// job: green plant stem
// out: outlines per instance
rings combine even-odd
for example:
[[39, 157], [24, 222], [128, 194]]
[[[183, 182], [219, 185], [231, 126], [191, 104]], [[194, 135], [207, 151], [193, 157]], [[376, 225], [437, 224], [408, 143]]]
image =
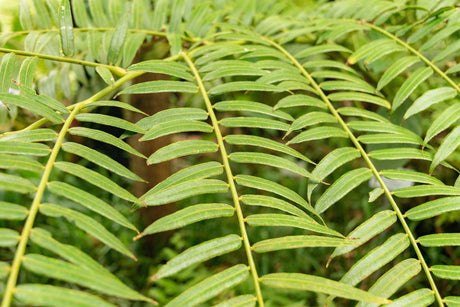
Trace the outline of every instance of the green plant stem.
[[213, 107], [209, 98], [198, 71], [191, 59], [186, 53], [182, 53], [182, 56], [189, 66], [194, 75], [201, 93], [206, 105], [207, 110], [211, 119], [214, 130], [220, 150], [224, 167], [227, 177], [236, 211], [246, 253], [253, 280], [257, 298], [260, 307], [264, 306], [263, 296], [260, 287], [259, 279], [252, 253], [251, 246], [246, 229], [244, 217], [234, 179], [230, 166], [228, 157], [221, 132], [219, 127], [219, 123], [213, 110]]
[[[102, 98], [126, 82], [144, 73], [145, 72], [128, 72], [125, 76], [116, 81], [114, 84], [103, 89], [91, 97], [72, 106], [72, 110], [65, 121], [61, 129], [47, 162], [31, 206], [29, 210], [28, 216], [21, 234], [20, 238], [10, 271], [2, 302], [1, 307], [9, 307], [13, 296], [20, 268], [26, 249], [30, 233], [33, 227], [43, 194], [48, 183], [48, 180], [65, 137], [72, 122], [80, 111], [87, 105]], [[35, 128], [40, 126], [36, 124], [41, 121], [38, 121], [32, 125]]]
[[384, 29], [380, 27], [365, 21], [348, 20], [354, 23], [362, 24], [386, 36], [402, 46], [412, 53], [425, 63], [430, 67], [439, 75], [452, 86], [455, 88], [458, 93], [460, 93], [460, 86], [458, 85], [431, 61], [418, 51], [410, 45]]
[[262, 38], [283, 53], [301, 72], [307, 79], [327, 106], [330, 111], [338, 121], [340, 125], [345, 131], [354, 145], [358, 150], [375, 177], [380, 184], [391, 205], [410, 240], [424, 271], [434, 293], [439, 306], [444, 306], [442, 299], [432, 276], [429, 268], [419, 248], [416, 240], [405, 220], [404, 216], [400, 210], [393, 197], [391, 192], [383, 181], [378, 171], [370, 159], [367, 153], [361, 145], [348, 126], [336, 110], [326, 95], [310, 74], [306, 70], [299, 62], [296, 58], [280, 45], [273, 41], [264, 37]]
[[18, 55], [27, 56], [37, 57], [43, 59], [55, 61], [59, 62], [63, 62], [82, 65], [86, 66], [95, 67], [105, 67], [118, 76], [123, 76], [127, 73], [126, 69], [116, 66], [98, 63], [82, 60], [72, 58], [68, 57], [55, 56], [39, 53], [12, 49], [6, 48], [0, 48], [0, 53], [13, 53]]

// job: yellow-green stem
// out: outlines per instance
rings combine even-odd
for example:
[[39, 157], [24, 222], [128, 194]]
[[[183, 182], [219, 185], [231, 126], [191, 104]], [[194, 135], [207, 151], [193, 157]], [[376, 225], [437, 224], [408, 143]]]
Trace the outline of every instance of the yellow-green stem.
[[110, 70], [110, 71], [118, 76], [123, 76], [127, 73], [126, 69], [116, 66], [98, 63], [82, 60], [67, 57], [55, 56], [34, 52], [31, 52], [20, 50], [5, 48], [0, 48], [0, 53], [12, 53], [23, 56], [30, 56], [53, 61], [70, 63], [93, 67], [104, 67]]
[[213, 110], [213, 107], [209, 98], [206, 90], [200, 77], [199, 73], [191, 59], [186, 53], [182, 53], [182, 55], [192, 71], [196, 79], [198, 86], [206, 105], [214, 130], [220, 150], [224, 167], [227, 177], [236, 211], [246, 253], [253, 280], [257, 298], [260, 307], [264, 306], [263, 296], [260, 287], [259, 279], [252, 253], [251, 246], [247, 233], [243, 214], [233, 175], [230, 166], [227, 152], [224, 144], [223, 137], [220, 131], [219, 123]]
[[105, 88], [91, 97], [72, 106], [72, 110], [65, 121], [61, 129], [47, 162], [31, 206], [23, 229], [20, 238], [10, 271], [2, 302], [1, 307], [9, 307], [14, 293], [21, 264], [25, 253], [28, 240], [35, 221], [36, 216], [38, 211], [43, 194], [48, 183], [48, 180], [65, 137], [72, 122], [81, 109], [85, 107], [88, 104], [100, 99], [122, 85], [126, 82], [144, 73], [145, 72], [130, 72], [118, 80], [111, 86]]
[[358, 150], [375, 177], [380, 184], [391, 205], [410, 240], [429, 282], [435, 295], [436, 300], [440, 306], [444, 306], [441, 296], [434, 281], [429, 268], [419, 248], [416, 240], [405, 220], [403, 215], [391, 194], [391, 192], [383, 181], [378, 171], [370, 159], [366, 152], [340, 115], [338, 113], [326, 95], [310, 74], [306, 70], [297, 60], [296, 58], [280, 45], [275, 42], [264, 37], [263, 39], [282, 52], [301, 72], [307, 79], [327, 106], [330, 111], [338, 121], [340, 125], [345, 131], [354, 145]]

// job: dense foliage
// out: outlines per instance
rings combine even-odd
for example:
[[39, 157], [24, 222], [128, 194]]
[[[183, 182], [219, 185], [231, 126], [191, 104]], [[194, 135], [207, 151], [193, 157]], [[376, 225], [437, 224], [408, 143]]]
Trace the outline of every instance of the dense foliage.
[[[455, 0], [332, 1], [212, 0], [20, 0], [17, 6], [5, 7], [0, 40], [2, 57], [0, 64], [0, 278], [1, 306], [226, 306], [354, 306], [460, 306], [460, 232], [460, 180], [459, 173], [460, 117], [459, 89], [460, 8]], [[129, 191], [133, 182], [152, 181], [133, 172], [127, 160], [136, 155], [148, 165], [171, 162], [173, 173], [139, 198]], [[168, 93], [169, 108], [148, 115], [129, 103], [133, 94]], [[140, 207], [158, 208], [176, 203], [177, 209], [141, 229]], [[132, 136], [142, 143], [170, 135], [170, 142], [147, 157], [125, 141]], [[168, 245], [149, 257], [147, 236], [173, 230]], [[133, 123], [126, 114], [135, 112], [144, 118]], [[148, 74], [164, 75], [156, 80], [138, 81]]]

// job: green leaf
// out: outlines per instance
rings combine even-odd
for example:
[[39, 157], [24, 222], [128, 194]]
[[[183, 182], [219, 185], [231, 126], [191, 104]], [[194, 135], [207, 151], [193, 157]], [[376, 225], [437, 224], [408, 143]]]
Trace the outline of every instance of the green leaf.
[[16, 57], [14, 53], [10, 53], [3, 55], [2, 60], [0, 66], [0, 93], [8, 93], [9, 90], [11, 86], [11, 80], [13, 80], [13, 75], [15, 67]]
[[296, 119], [291, 125], [287, 133], [285, 134], [287, 135], [293, 130], [299, 130], [309, 126], [316, 125], [322, 123], [337, 123], [337, 119], [332, 115], [328, 113], [324, 112], [310, 112], [308, 113], [303, 115]]
[[278, 92], [284, 91], [283, 89], [277, 86], [253, 81], [234, 81], [223, 84], [217, 85], [211, 88], [208, 92], [211, 95], [218, 95], [230, 92], [243, 91], [245, 92], [250, 91]]
[[149, 130], [154, 126], [163, 123], [175, 120], [207, 120], [208, 116], [207, 112], [201, 109], [195, 108], [170, 108], [172, 109], [163, 110], [154, 114], [154, 115], [144, 118], [137, 122], [136, 124], [143, 129]]
[[416, 159], [432, 161], [432, 154], [426, 151], [421, 150], [416, 148], [411, 148], [399, 147], [397, 148], [393, 148], [374, 150], [367, 155], [373, 159], [380, 160], [390, 160], [411, 159]]
[[[388, 271], [379, 278], [372, 286], [369, 290], [369, 292], [384, 298], [388, 298], [392, 295], [403, 285], [408, 281], [418, 274], [421, 270], [420, 261], [412, 258], [404, 260], [394, 266]], [[362, 303], [357, 306], [360, 307], [377, 307], [377, 304], [366, 303]]]
[[86, 107], [94, 107], [105, 106], [122, 108], [131, 111], [145, 115], [147, 114], [127, 103], [121, 102], [122, 101], [108, 100], [99, 100], [94, 102], [93, 102], [86, 105]]
[[285, 131], [289, 130], [289, 124], [275, 120], [271, 119], [264, 118], [250, 117], [228, 117], [221, 119], [220, 124], [224, 127], [247, 127], [252, 128], [271, 129]]
[[390, 304], [384, 306], [389, 307], [409, 307], [414, 306], [421, 307], [430, 306], [434, 302], [435, 298], [432, 290], [424, 288], [412, 292], [399, 298], [395, 300]]
[[[31, 142], [40, 142], [53, 141], [57, 137], [57, 133], [54, 130], [45, 128], [46, 129], [38, 129], [23, 131], [14, 132], [14, 133], [6, 135], [2, 135], [0, 138], [0, 148], [3, 142], [9, 140], [14, 140], [14, 144], [18, 142], [24, 144]], [[51, 152], [47, 146], [46, 149], [48, 155]], [[40, 146], [45, 144], [37, 144]]]
[[343, 283], [317, 276], [298, 273], [272, 273], [261, 277], [262, 284], [272, 288], [290, 289], [297, 290], [318, 292], [354, 300], [383, 304], [388, 303], [389, 301], [359, 289], [355, 288]]
[[19, 232], [16, 231], [11, 229], [5, 228], [0, 228], [0, 247], [14, 247], [18, 243], [20, 236]]
[[276, 226], [298, 228], [307, 230], [318, 233], [326, 234], [339, 237], [344, 237], [341, 234], [325, 226], [319, 224], [310, 217], [299, 217], [290, 215], [282, 214], [254, 214], [246, 217], [246, 221], [248, 225], [253, 226]]
[[408, 134], [402, 135], [404, 134], [391, 134], [387, 133], [362, 135], [357, 138], [360, 143], [367, 144], [401, 144], [399, 143], [407, 144], [412, 144], [423, 145], [423, 140], [419, 137], [414, 135]]
[[145, 130], [123, 119], [112, 116], [102, 114], [88, 113], [81, 113], [76, 115], [76, 119], [79, 121], [95, 123], [106, 125], [139, 133], [145, 133]]
[[379, 173], [389, 179], [396, 180], [401, 180], [422, 183], [433, 184], [444, 185], [444, 183], [438, 179], [427, 174], [414, 171], [406, 170], [383, 170]]
[[281, 168], [305, 177], [315, 179], [307, 170], [293, 162], [285, 158], [284, 158], [269, 154], [256, 152], [234, 152], [227, 157], [232, 161], [238, 163], [258, 164], [267, 165], [273, 167]]
[[409, 96], [419, 85], [433, 74], [433, 70], [429, 67], [421, 67], [414, 72], [408, 77], [397, 91], [393, 101], [392, 107], [393, 111], [397, 109]]
[[55, 163], [55, 167], [60, 170], [73, 175], [86, 181], [121, 198], [135, 203], [139, 203], [139, 200], [129, 192], [111, 180], [102, 175], [97, 172], [77, 164], [61, 161]]
[[17, 204], [8, 202], [0, 201], [0, 219], [5, 220], [24, 220], [28, 215], [28, 210], [24, 207]]
[[460, 126], [458, 126], [447, 135], [443, 140], [438, 150], [434, 156], [433, 160], [430, 166], [430, 173], [433, 172], [437, 165], [448, 157], [451, 153], [455, 151], [460, 144]]
[[[299, 73], [296, 69], [292, 68], [288, 69], [290, 70], [276, 70], [264, 75], [255, 81], [267, 84], [272, 84], [277, 82], [286, 81], [292, 81], [301, 83], [308, 84], [308, 79], [307, 79]], [[282, 84], [278, 84], [279, 87], [280, 86]]]
[[271, 116], [283, 119], [290, 121], [294, 120], [292, 116], [285, 112], [281, 111], [275, 111], [269, 106], [265, 104], [251, 101], [237, 100], [230, 101], [222, 101], [214, 104], [214, 108], [218, 111], [226, 112], [229, 111], [252, 112]]
[[24, 155], [45, 156], [49, 155], [51, 151], [47, 145], [39, 143], [28, 143], [15, 140], [9, 141], [0, 141], [0, 153], [19, 154]]
[[313, 61], [308, 61], [302, 64], [304, 67], [308, 69], [313, 68], [319, 68], [323, 69], [328, 68], [336, 68], [339, 70], [343, 71], [347, 71], [358, 75], [358, 73], [351, 67], [339, 61], [331, 60], [317, 60]]
[[200, 132], [209, 133], [213, 132], [213, 127], [207, 123], [199, 121], [182, 119], [178, 119], [167, 122], [165, 122], [155, 125], [139, 140], [142, 141], [152, 140], [162, 136], [178, 133], [185, 132]]
[[114, 64], [118, 63], [119, 57], [124, 43], [127, 35], [128, 24], [130, 17], [130, 11], [125, 12], [121, 18], [116, 27], [111, 40], [107, 55], [107, 62], [110, 64]]
[[252, 195], [248, 194], [241, 196], [241, 202], [246, 205], [253, 206], [259, 206], [277, 209], [291, 214], [299, 217], [310, 218], [304, 211], [285, 201], [274, 197], [262, 195]]
[[417, 240], [422, 246], [429, 247], [456, 246], [460, 246], [460, 233], [436, 233], [438, 234], [434, 234], [422, 236], [417, 239]]
[[322, 213], [330, 207], [363, 182], [370, 179], [373, 175], [371, 170], [367, 168], [360, 168], [348, 172], [343, 175], [330, 186], [321, 196], [316, 203], [315, 208], [318, 213]]
[[376, 92], [376, 90], [369, 84], [363, 81], [364, 82], [359, 83], [348, 81], [323, 81], [320, 85], [321, 88], [326, 91], [342, 91], [346, 90], [360, 92], [368, 93], [372, 94]]
[[367, 277], [394, 259], [405, 250], [409, 247], [410, 243], [407, 234], [395, 234], [389, 238], [381, 245], [373, 249], [351, 267], [346, 274], [342, 277], [341, 282], [354, 286]]
[[84, 0], [72, 0], [72, 9], [76, 24], [80, 27], [91, 27], [92, 25], [91, 21], [90, 21], [86, 7], [86, 1]]
[[[365, 58], [378, 53], [389, 50], [388, 48], [391, 50], [396, 49], [399, 47], [393, 40], [386, 38], [374, 40], [369, 43], [367, 43], [358, 48], [355, 52], [353, 52], [347, 60], [347, 64], [352, 65]], [[366, 66], [366, 60], [365, 63]]]
[[450, 87], [440, 87], [426, 92], [413, 103], [406, 112], [403, 119], [406, 119], [413, 115], [418, 113], [428, 108], [433, 105], [442, 101], [454, 98], [457, 94], [456, 90]]
[[388, 210], [383, 211], [379, 212], [374, 215], [355, 228], [347, 237], [348, 239], [353, 240], [354, 245], [341, 246], [336, 248], [330, 257], [330, 259], [347, 253], [358, 247], [377, 235], [380, 234], [396, 222], [397, 218], [395, 212]]
[[249, 48], [231, 43], [223, 42], [217, 42], [210, 45], [205, 46], [200, 49], [195, 51], [193, 54], [194, 57], [199, 56], [195, 62], [198, 65], [203, 65], [209, 63], [215, 63], [218, 61], [214, 61], [224, 57], [248, 52], [253, 51], [252, 47]]
[[108, 68], [101, 66], [97, 66], [95, 70], [106, 84], [109, 85], [113, 85], [115, 81], [115, 80], [111, 72]]
[[435, 265], [431, 267], [431, 270], [435, 276], [445, 279], [460, 280], [460, 266], [446, 265]]
[[400, 188], [393, 191], [393, 194], [398, 197], [404, 198], [419, 197], [423, 196], [440, 195], [446, 195], [455, 196], [460, 195], [460, 188], [456, 187], [440, 185], [418, 185], [404, 188]]
[[36, 13], [38, 17], [37, 19], [42, 29], [47, 29], [51, 28], [51, 19], [45, 6], [45, 2], [42, 0], [33, 0], [33, 5], [35, 9]]
[[193, 180], [199, 179], [203, 179], [214, 176], [219, 175], [223, 173], [223, 165], [217, 162], [206, 162], [204, 163], [196, 164], [184, 169], [178, 171], [159, 183], [151, 189], [140, 198], [142, 200], [151, 194], [156, 193], [167, 188], [180, 183]]
[[27, 157], [13, 155], [3, 154], [1, 155], [0, 156], [0, 168], [9, 169], [18, 169], [30, 171], [37, 173], [39, 173], [43, 172], [44, 168], [44, 166], [35, 160], [32, 159]]
[[54, 181], [48, 182], [47, 189], [52, 193], [64, 197], [73, 201], [92, 211], [96, 212], [117, 223], [123, 226], [133, 230], [137, 231], [137, 228], [126, 219], [128, 218], [125, 217], [114, 208], [99, 198], [85, 191], [66, 183], [62, 182]]
[[37, 103], [42, 105], [46, 107], [49, 107], [64, 114], [68, 114], [69, 112], [67, 108], [65, 107], [63, 103], [48, 96], [43, 94], [39, 95], [37, 95], [35, 91], [26, 87], [19, 85], [20, 90], [22, 95], [27, 98], [36, 102]]
[[304, 106], [309, 107], [309, 106], [313, 107], [317, 107], [323, 109], [327, 109], [327, 107], [323, 101], [317, 98], [311, 96], [299, 94], [295, 94], [297, 95], [293, 95], [287, 96], [278, 101], [278, 103], [272, 109], [277, 110], [283, 108], [297, 107]]
[[382, 46], [379, 46], [379, 48], [374, 50], [368, 54], [366, 56], [364, 60], [364, 65], [368, 65], [385, 56], [392, 53], [397, 52], [403, 52], [407, 51], [407, 49], [397, 43], [392, 41], [387, 43]]
[[388, 119], [387, 119], [380, 115], [372, 111], [367, 110], [354, 107], [342, 107], [337, 110], [339, 114], [346, 116], [351, 116], [365, 118], [373, 120], [378, 122], [385, 123], [389, 123]]
[[298, 204], [312, 213], [318, 216], [318, 215], [308, 202], [307, 202], [298, 194], [290, 189], [272, 181], [266, 179], [248, 175], [237, 175], [235, 178], [237, 184], [248, 187], [266, 191], [279, 195], [288, 199]]
[[62, 149], [67, 152], [73, 154], [77, 155], [87, 160], [119, 175], [135, 181], [145, 181], [127, 168], [121, 164], [114, 160], [108, 156], [86, 146], [77, 143], [71, 142], [66, 142], [62, 144]]
[[201, 179], [199, 180], [191, 180], [174, 185], [167, 188], [162, 189], [156, 193], [152, 193], [143, 199], [143, 203], [147, 206], [154, 206], [166, 204], [190, 197], [196, 195], [206, 194], [211, 193], [224, 193], [228, 191], [228, 184], [223, 181], [214, 179]]
[[433, 121], [428, 130], [425, 137], [424, 142], [427, 143], [435, 136], [442, 131], [446, 129], [454, 123], [460, 118], [460, 104], [456, 103], [449, 107], [444, 111]]
[[185, 291], [168, 303], [165, 307], [175, 307], [188, 306], [192, 307], [204, 302], [225, 290], [234, 286], [246, 280], [249, 275], [249, 268], [242, 264], [238, 264], [203, 280]]
[[[187, 207], [161, 218], [149, 225], [141, 234], [141, 236], [162, 232], [183, 227], [195, 223], [199, 221], [221, 217], [228, 217], [233, 215], [235, 210], [233, 207], [226, 204], [218, 203], [211, 203], [207, 204], [200, 204]], [[197, 189], [202, 187], [197, 184]], [[205, 190], [204, 193], [208, 193]]]
[[147, 158], [145, 156], [120, 139], [106, 132], [99, 130], [83, 127], [74, 127], [69, 129], [69, 134], [81, 136], [93, 139], [102, 142], [112, 145], [121, 149], [127, 152], [143, 158]]
[[444, 213], [453, 211], [460, 210], [460, 197], [446, 197], [424, 203], [408, 210], [405, 214], [410, 220], [415, 220], [415, 221], [437, 216]]
[[12, 191], [24, 194], [36, 192], [36, 187], [28, 180], [24, 178], [13, 175], [0, 173], [0, 189], [3, 189], [8, 191]]
[[1, 280], [5, 279], [8, 275], [10, 271], [10, 265], [6, 262], [2, 262], [4, 261], [0, 262], [0, 280]]
[[21, 284], [15, 287], [14, 298], [18, 300], [20, 303], [31, 306], [41, 306], [60, 307], [64, 306], [73, 307], [116, 307], [113, 304], [109, 303], [94, 295], [84, 292], [72, 289], [49, 285], [33, 284]]
[[72, 263], [83, 268], [91, 271], [95, 271], [99, 274], [103, 274], [108, 278], [112, 278], [114, 283], [122, 283], [116, 277], [85, 253], [75, 246], [61, 243], [53, 238], [50, 232], [40, 228], [32, 228], [31, 233], [30, 240], [35, 244], [47, 250]]
[[239, 60], [226, 60], [224, 61], [217, 61], [207, 65], [201, 68], [200, 72], [204, 73], [203, 81], [207, 81], [214, 80], [220, 78], [234, 76], [259, 76], [266, 75], [268, 71], [265, 71], [259, 68], [253, 63], [249, 61]]
[[341, 238], [336, 238], [323, 236], [307, 235], [297, 235], [295, 236], [286, 236], [279, 238], [263, 240], [256, 243], [251, 247], [255, 252], [260, 253], [281, 250], [302, 248], [309, 247], [335, 247], [354, 243]]
[[191, 82], [183, 81], [173, 81], [158, 80], [154, 81], [149, 81], [132, 85], [118, 93], [118, 95], [125, 94], [140, 94], [157, 93], [170, 92], [193, 93], [197, 93], [198, 89], [197, 85]]
[[384, 194], [384, 190], [381, 188], [376, 188], [369, 192], [369, 197], [368, 202], [371, 203], [373, 202], [382, 195]]
[[448, 296], [444, 298], [444, 302], [446, 303], [448, 307], [458, 307], [460, 304], [460, 297], [456, 296]]
[[360, 153], [357, 149], [349, 147], [342, 147], [344, 148], [339, 148], [332, 151], [323, 158], [318, 164], [312, 172], [314, 176], [322, 180], [330, 174], [336, 169], [348, 162], [360, 157]]
[[65, 56], [73, 57], [74, 53], [74, 49], [73, 24], [71, 12], [71, 8], [69, 0], [61, 0], [58, 13], [59, 15], [59, 25], [62, 51]]
[[258, 136], [250, 135], [230, 135], [223, 137], [227, 144], [241, 145], [256, 146], [287, 154], [294, 157], [301, 159], [309, 163], [315, 164], [315, 163], [297, 151], [283, 144], [273, 140]]
[[329, 79], [345, 80], [360, 83], [362, 82], [362, 80], [354, 74], [347, 73], [333, 70], [319, 70], [311, 73], [311, 74], [314, 78]]
[[202, 140], [186, 140], [173, 143], [162, 148], [153, 153], [147, 160], [147, 164], [154, 164], [174, 159], [180, 157], [186, 156], [194, 154], [206, 153], [215, 152], [218, 150], [218, 145], [212, 141]]
[[[36, 57], [27, 57], [22, 63], [19, 72], [19, 84], [27, 88], [32, 88], [34, 75], [35, 70], [38, 63], [38, 58]], [[3, 101], [2, 97], [0, 99]]]
[[454, 74], [460, 71], [460, 63], [457, 64], [449, 68], [446, 72], [446, 74]]
[[96, 238], [108, 246], [127, 256], [131, 258], [136, 259], [134, 255], [130, 252], [116, 236], [110, 232], [101, 224], [92, 218], [78, 211], [70, 209], [65, 207], [52, 204], [40, 204], [40, 212], [46, 216], [57, 217], [65, 217], [69, 222], [73, 222], [79, 228], [92, 236]]
[[157, 280], [174, 274], [182, 270], [195, 264], [203, 262], [218, 256], [223, 255], [240, 248], [242, 244], [242, 237], [233, 234], [210, 240], [194, 246], [184, 251], [170, 260], [158, 270], [153, 277], [153, 280]]
[[340, 92], [336, 93], [332, 93], [327, 96], [331, 101], [361, 101], [370, 103], [387, 108], [387, 109], [391, 109], [391, 104], [386, 100], [380, 97], [364, 93], [356, 92]]
[[308, 47], [304, 49], [296, 54], [295, 53], [295, 57], [299, 59], [308, 57], [319, 54], [333, 52], [338, 52], [351, 53], [351, 50], [340, 45], [334, 44], [326, 44], [324, 45], [315, 46], [311, 47]]
[[378, 92], [379, 91], [398, 76], [399, 75], [408, 68], [418, 62], [419, 62], [419, 58], [414, 56], [407, 56], [399, 59], [392, 64], [391, 65], [383, 74], [378, 83], [376, 88]]
[[14, 105], [19, 107], [24, 108], [34, 113], [44, 117], [56, 124], [64, 123], [64, 119], [52, 109], [49, 107], [40, 103], [33, 102], [26, 98], [21, 96], [10, 94], [0, 94], [0, 100], [4, 103]]
[[26, 254], [23, 259], [23, 264], [26, 269], [35, 273], [56, 279], [80, 285], [109, 295], [135, 300], [140, 300], [150, 302], [152, 300], [144, 296], [129, 288], [120, 282], [115, 283], [113, 279], [109, 278], [105, 275], [64, 261], [36, 254]]
[[165, 74], [182, 79], [189, 81], [194, 81], [193, 75], [188, 71], [188, 67], [182, 63], [175, 62], [171, 61], [157, 60], [149, 60], [134, 64], [128, 67], [128, 71], [142, 71], [154, 73], [158, 73]]
[[[131, 34], [126, 37], [126, 42], [123, 47], [122, 64], [120, 65], [124, 68], [128, 67], [133, 61], [135, 56], [137, 52], [141, 47], [146, 37], [146, 33], [129, 33]], [[136, 1], [141, 3], [141, 0]], [[133, 2], [133, 6], [134, 4], [136, 2]]]
[[251, 295], [240, 295], [220, 303], [221, 304], [219, 304], [212, 307], [253, 307], [256, 305], [257, 299], [255, 296]]
[[348, 138], [347, 133], [337, 127], [324, 126], [312, 128], [302, 132], [286, 143], [287, 145], [292, 144], [300, 143], [315, 140], [326, 139], [334, 137], [341, 138]]
[[168, 10], [168, 6], [170, 2], [167, 0], [160, 0], [155, 2], [153, 19], [152, 24], [152, 30], [157, 31], [163, 30], [162, 29], [166, 23], [166, 17]]

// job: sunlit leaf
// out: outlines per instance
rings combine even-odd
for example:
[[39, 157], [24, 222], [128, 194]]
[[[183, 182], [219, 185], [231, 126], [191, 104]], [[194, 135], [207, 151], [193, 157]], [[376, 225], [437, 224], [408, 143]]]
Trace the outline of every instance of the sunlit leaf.
[[161, 123], [154, 126], [139, 140], [143, 141], [152, 140], [162, 136], [178, 133], [187, 132], [199, 132], [210, 133], [214, 130], [212, 126], [204, 122], [192, 120], [178, 119], [172, 121]]
[[396, 110], [409, 96], [419, 85], [433, 74], [433, 70], [429, 67], [421, 67], [415, 71], [408, 77], [397, 91], [393, 101], [392, 108], [394, 110]]
[[391, 105], [388, 101], [383, 98], [376, 96], [364, 93], [356, 92], [340, 92], [336, 93], [328, 94], [328, 98], [333, 101], [362, 101], [367, 102], [390, 109]]
[[460, 197], [445, 197], [428, 202], [417, 206], [409, 210], [404, 214], [411, 220], [420, 220], [432, 217], [437, 216], [446, 212], [460, 210]]
[[18, 242], [20, 238], [20, 234], [16, 231], [11, 229], [5, 228], [0, 228], [0, 247], [15, 247]]
[[383, 170], [379, 173], [383, 176], [384, 176], [389, 179], [396, 180], [401, 180], [421, 183], [436, 184], [438, 184], [443, 185], [444, 183], [438, 179], [427, 174], [419, 172], [407, 170], [394, 170], [388, 169], [390, 170]]
[[296, 58], [305, 58], [310, 56], [313, 55], [321, 54], [322, 53], [337, 52], [352, 53], [349, 49], [337, 44], [324, 44], [326, 45], [322, 45], [310, 47], [304, 49], [296, 54], [295, 55]]
[[223, 291], [240, 283], [247, 279], [249, 275], [249, 268], [242, 264], [238, 264], [223, 271], [209, 277], [188, 289], [168, 303], [165, 307], [196, 306], [205, 301], [215, 296]]
[[36, 192], [36, 188], [32, 183], [32, 182], [25, 178], [20, 177], [15, 175], [0, 173], [0, 189], [2, 189], [8, 191], [12, 191], [24, 194]]
[[3, 93], [7, 93], [9, 90], [11, 86], [11, 80], [13, 79], [13, 75], [15, 67], [16, 57], [14, 53], [9, 53], [2, 56], [2, 60], [0, 66], [0, 92]]
[[359, 289], [355, 288], [343, 283], [317, 276], [298, 273], [272, 273], [261, 277], [262, 284], [272, 288], [276, 288], [318, 292], [354, 300], [383, 304], [388, 303], [389, 301], [372, 294]]
[[128, 71], [142, 71], [154, 73], [160, 73], [165, 74], [183, 79], [189, 81], [194, 81], [193, 75], [191, 75], [189, 71], [187, 66], [181, 63], [169, 61], [157, 60], [148, 60], [131, 65], [128, 69]]
[[404, 116], [405, 119], [426, 109], [433, 105], [442, 101], [454, 98], [457, 94], [454, 88], [448, 87], [440, 87], [426, 92], [413, 103], [406, 112]]
[[194, 93], [198, 92], [198, 87], [194, 83], [186, 81], [173, 81], [158, 80], [154, 81], [149, 81], [132, 85], [121, 91], [118, 95], [125, 94], [145, 94], [152, 93], [175, 92], [190, 93]]
[[123, 119], [103, 114], [89, 113], [81, 113], [76, 116], [77, 120], [85, 122], [89, 122], [101, 124], [119, 128], [131, 131], [138, 133], [145, 133], [145, 130]]
[[59, 25], [60, 31], [61, 45], [62, 51], [65, 56], [73, 56], [74, 52], [73, 24], [71, 12], [71, 6], [69, 0], [61, 0], [59, 8]]
[[448, 134], [443, 140], [440, 147], [439, 146], [438, 150], [434, 156], [433, 160], [430, 166], [430, 172], [434, 172], [433, 171], [439, 163], [447, 158], [451, 153], [455, 151], [460, 144], [460, 126], [458, 127], [457, 127]]
[[394, 300], [391, 304], [386, 305], [386, 307], [407, 307], [414, 306], [421, 307], [430, 306], [434, 302], [435, 298], [432, 290], [430, 289], [423, 288], [412, 292], [399, 298]]
[[432, 234], [419, 237], [417, 240], [422, 246], [430, 247], [433, 246], [439, 247], [442, 246], [460, 246], [460, 233], [435, 233], [437, 234]]
[[230, 111], [251, 112], [263, 114], [275, 117], [284, 119], [290, 121], [294, 120], [292, 116], [282, 111], [275, 111], [269, 106], [265, 104], [251, 101], [237, 100], [233, 100], [231, 101], [222, 101], [214, 104], [214, 108], [218, 111], [224, 111], [222, 112]]
[[435, 276], [445, 279], [460, 280], [460, 266], [442, 265], [436, 265], [431, 267], [431, 270]]
[[324, 102], [317, 98], [311, 96], [299, 94], [295, 94], [297, 95], [293, 95], [287, 96], [280, 100], [278, 102], [273, 108], [275, 110], [283, 108], [297, 107], [302, 106], [307, 106], [316, 107], [324, 109], [328, 108], [327, 107]]
[[418, 185], [409, 187], [400, 188], [393, 191], [393, 194], [398, 197], [405, 198], [417, 197], [435, 195], [448, 195], [455, 196], [460, 195], [460, 188], [456, 187], [441, 185]]
[[152, 128], [153, 126], [158, 125], [162, 123], [171, 121], [176, 120], [207, 120], [208, 116], [207, 112], [201, 109], [195, 108], [170, 108], [172, 109], [163, 110], [154, 114], [155, 115], [143, 118], [135, 124], [144, 129], [148, 130]]
[[254, 91], [277, 92], [282, 92], [283, 89], [274, 85], [259, 82], [251, 81], [234, 81], [223, 84], [217, 85], [211, 88], [208, 92], [211, 95], [218, 95], [230, 92], [241, 91]]
[[408, 57], [403, 57], [394, 62], [384, 73], [380, 79], [376, 87], [377, 91], [379, 91], [409, 67], [413, 65], [418, 62], [419, 62], [419, 58], [418, 58], [414, 56], [406, 56]]
[[289, 124], [279, 121], [271, 119], [266, 118], [248, 117], [228, 117], [221, 120], [220, 123], [223, 127], [247, 127], [252, 128], [271, 129], [285, 131], [289, 130]]
[[171, 259], [154, 274], [153, 279], [155, 280], [170, 276], [182, 270], [195, 264], [200, 263], [220, 255], [226, 254], [240, 248], [242, 244], [242, 237], [235, 235], [227, 235], [227, 236], [210, 240], [194, 246], [188, 249]]
[[221, 304], [219, 304], [212, 307], [253, 307], [256, 305], [257, 299], [255, 296], [251, 295], [240, 295], [220, 303]]
[[30, 171], [37, 173], [41, 173], [44, 169], [44, 166], [37, 161], [33, 159], [27, 157], [14, 155], [2, 154], [0, 157], [0, 168], [5, 169], [18, 169]]
[[24, 207], [20, 205], [13, 203], [2, 201], [0, 201], [0, 219], [13, 220], [22, 220], [26, 218], [28, 214], [28, 210]]
[[286, 143], [287, 145], [292, 144], [300, 143], [309, 141], [316, 140], [332, 138], [349, 138], [346, 132], [336, 127], [324, 126], [312, 128], [302, 132], [296, 136]]
[[277, 209], [300, 217], [304, 217], [308, 218], [309, 217], [304, 211], [289, 203], [281, 199], [276, 198], [271, 196], [246, 194], [241, 196], [241, 202], [246, 205], [253, 206], [259, 206]]
[[263, 240], [258, 242], [254, 244], [252, 248], [255, 252], [259, 253], [263, 253], [273, 251], [281, 250], [302, 248], [309, 247], [335, 247], [349, 244], [353, 244], [353, 243], [344, 239], [340, 238], [322, 236], [310, 235], [298, 235], [294, 236], [286, 236], [279, 238]]
[[433, 121], [428, 130], [425, 137], [424, 142], [427, 143], [436, 135], [442, 131], [446, 129], [454, 123], [460, 118], [460, 104], [456, 103], [451, 106], [445, 110]]
[[184, 140], [166, 146], [160, 149], [155, 152], [148, 158], [147, 163], [150, 164], [154, 164], [170, 160], [176, 158], [190, 155], [195, 154], [215, 152], [218, 150], [218, 145], [212, 141], [200, 140]]

